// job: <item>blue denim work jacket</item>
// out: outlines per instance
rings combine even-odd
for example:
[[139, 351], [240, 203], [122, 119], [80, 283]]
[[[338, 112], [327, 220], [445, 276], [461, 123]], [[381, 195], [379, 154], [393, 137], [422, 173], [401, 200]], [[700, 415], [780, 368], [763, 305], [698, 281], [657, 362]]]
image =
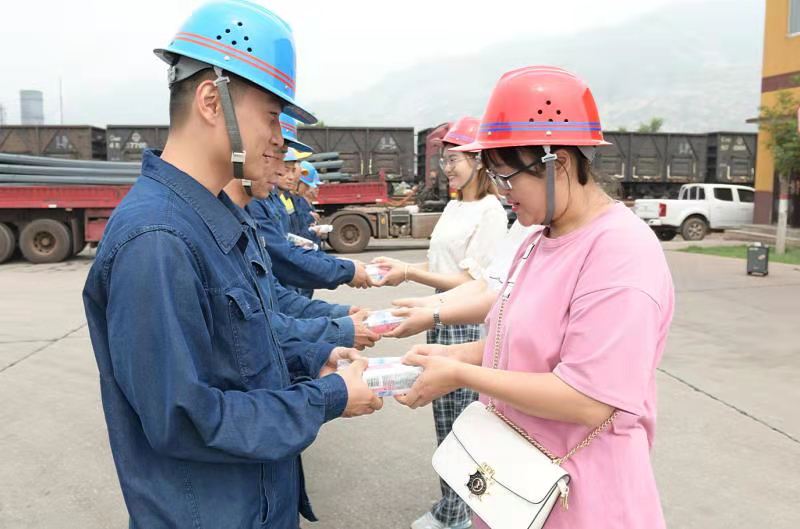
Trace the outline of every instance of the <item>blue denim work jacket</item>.
[[309, 229], [317, 220], [311, 214], [314, 210], [313, 206], [304, 197], [295, 197], [294, 201], [296, 217], [296, 225], [292, 232], [298, 235], [309, 239], [319, 245], [323, 244], [320, 237], [314, 232]]
[[349, 283], [355, 275], [355, 265], [352, 261], [332, 257], [322, 252], [303, 248], [294, 245], [287, 240], [287, 232], [281, 219], [281, 209], [285, 214], [285, 209], [273, 193], [268, 199], [252, 201], [246, 208], [256, 222], [259, 240], [266, 249], [273, 265], [273, 272], [283, 286], [309, 289], [322, 288], [333, 289], [342, 284]]
[[[265, 291], [269, 291], [273, 304], [270, 308], [273, 326], [282, 346], [292, 342], [319, 341], [326, 342], [336, 346], [352, 347], [354, 343], [354, 324], [349, 315], [349, 306], [330, 304], [324, 301], [312, 300], [279, 284], [272, 271], [272, 264], [267, 252], [254, 237], [247, 246], [247, 257], [251, 263], [256, 277]], [[246, 211], [239, 209], [245, 221], [245, 227], [249, 234], [255, 234], [255, 222]]]
[[313, 442], [322, 424], [340, 416], [346, 406], [347, 388], [338, 374], [314, 380], [333, 347], [327, 343], [279, 348], [269, 316], [270, 293], [260, 287], [246, 258], [248, 239], [241, 212], [223, 192], [218, 198], [192, 178], [149, 151], [144, 154], [141, 177], [112, 215], [83, 290], [84, 304], [100, 378], [101, 394], [112, 453], [131, 522], [134, 528], [297, 528], [300, 514], [314, 520], [305, 492], [299, 454]]

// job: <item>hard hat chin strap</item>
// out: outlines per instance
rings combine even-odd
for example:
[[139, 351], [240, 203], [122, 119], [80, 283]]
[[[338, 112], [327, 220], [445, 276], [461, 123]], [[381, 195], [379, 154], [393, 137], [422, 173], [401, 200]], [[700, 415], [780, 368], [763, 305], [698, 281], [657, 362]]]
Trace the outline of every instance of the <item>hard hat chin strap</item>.
[[253, 197], [252, 185], [252, 181], [248, 179], [241, 179], [242, 186], [245, 192], [249, 197]]
[[540, 160], [545, 163], [546, 171], [546, 211], [545, 218], [542, 224], [549, 227], [553, 219], [555, 204], [555, 163], [557, 156], [551, 152], [551, 146], [545, 145], [543, 148], [546, 154]]
[[221, 68], [214, 66], [214, 71], [217, 76], [213, 83], [219, 91], [223, 114], [232, 152], [231, 157], [234, 177], [242, 181], [242, 185], [248, 196], [252, 196], [252, 181], [244, 178], [244, 166], [246, 155], [240, 133], [233, 103], [229, 88], [230, 78], [226, 76]]

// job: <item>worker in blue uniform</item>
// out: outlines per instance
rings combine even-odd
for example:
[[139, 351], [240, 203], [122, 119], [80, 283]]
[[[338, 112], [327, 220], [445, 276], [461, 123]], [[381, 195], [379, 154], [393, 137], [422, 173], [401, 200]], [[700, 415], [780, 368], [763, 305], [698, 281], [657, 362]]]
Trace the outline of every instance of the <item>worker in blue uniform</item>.
[[[155, 52], [170, 65], [170, 133], [163, 153], [147, 151], [143, 158], [141, 176], [111, 217], [84, 289], [84, 304], [99, 373], [102, 399], [112, 453], [133, 529], [186, 527], [298, 529], [300, 515], [315, 520], [305, 490], [300, 453], [312, 443], [324, 423], [333, 419], [372, 413], [383, 405], [362, 380], [366, 362], [353, 351], [323, 343], [279, 346], [269, 309], [275, 303], [254, 274], [247, 250], [256, 236], [248, 219], [222, 190], [234, 177], [246, 184], [262, 180], [270, 162], [281, 157], [283, 144], [278, 117], [282, 110], [310, 123], [315, 119], [295, 102], [295, 63], [293, 39], [289, 25], [265, 8], [244, 0], [216, 0], [201, 6], [189, 17], [167, 47]], [[336, 372], [336, 363], [344, 357], [353, 361], [347, 369]]]
[[[278, 180], [278, 196], [285, 207], [288, 217], [288, 232], [316, 243], [312, 234], [308, 234], [308, 226], [305, 222], [308, 215], [309, 205], [299, 192], [299, 186], [304, 174], [308, 174], [309, 168], [315, 170], [313, 165], [309, 162], [300, 160], [299, 151], [290, 147], [287, 152], [284, 159], [284, 167]], [[285, 135], [283, 141], [287, 141]]]
[[[343, 283], [358, 288], [369, 288], [371, 283], [364, 264], [353, 260], [336, 258], [317, 251], [290, 243], [287, 238], [290, 231], [290, 221], [286, 207], [277, 190], [282, 185], [288, 189], [292, 180], [287, 181], [285, 174], [288, 170], [285, 164], [276, 166], [278, 184], [266, 199], [255, 199], [249, 204], [247, 210], [255, 220], [260, 243], [266, 248], [272, 263], [274, 273], [280, 283], [288, 288], [303, 289], [307, 292], [317, 288], [334, 289]], [[281, 116], [281, 130], [286, 145], [300, 152], [307, 152], [311, 150], [309, 146], [299, 141], [296, 135], [296, 127], [287, 126], [287, 116]]]
[[[364, 322], [370, 311], [358, 308], [332, 304], [323, 301], [313, 300], [281, 285], [272, 272], [272, 263], [266, 250], [254, 239], [247, 249], [247, 257], [252, 265], [257, 279], [262, 282], [262, 288], [269, 291], [276, 304], [269, 309], [274, 313], [273, 322], [279, 341], [326, 341], [335, 345], [350, 346], [362, 350], [366, 347], [372, 347], [381, 337], [369, 329]], [[277, 180], [275, 171], [270, 171], [273, 178], [252, 182], [250, 193], [247, 193], [240, 180], [232, 180], [224, 189], [225, 193], [245, 212], [253, 199], [264, 199], [271, 191]], [[252, 227], [255, 234], [255, 224], [249, 213], [245, 213], [248, 227]]]
[[303, 143], [298, 139], [297, 132], [298, 121], [290, 116], [283, 113], [280, 117], [281, 129], [285, 143], [289, 148], [284, 157], [284, 166], [279, 171], [276, 185], [272, 192], [272, 198], [276, 206], [279, 204], [283, 205], [283, 210], [279, 208], [282, 224], [287, 233], [296, 233], [298, 229], [298, 217], [295, 204], [297, 198], [295, 194], [297, 189], [299, 174], [299, 153], [307, 154], [312, 151], [311, 147]]
[[292, 232], [302, 237], [309, 239], [321, 249], [322, 241], [317, 231], [312, 228], [317, 225], [318, 215], [315, 216], [315, 211], [312, 203], [314, 191], [318, 189], [319, 176], [317, 170], [310, 162], [301, 161], [298, 167], [300, 173], [298, 186], [294, 201], [297, 220], [296, 231]]

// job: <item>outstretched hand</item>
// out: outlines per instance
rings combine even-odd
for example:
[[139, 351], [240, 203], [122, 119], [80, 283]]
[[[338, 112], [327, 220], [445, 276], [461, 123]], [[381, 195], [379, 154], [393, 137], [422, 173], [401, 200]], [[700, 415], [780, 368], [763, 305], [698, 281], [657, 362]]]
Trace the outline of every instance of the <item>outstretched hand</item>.
[[400, 308], [392, 310], [391, 315], [407, 318], [391, 331], [383, 334], [383, 336], [397, 338], [402, 338], [412, 336], [434, 327], [433, 312], [433, 308], [421, 307], [416, 307], [412, 308]]
[[447, 347], [435, 344], [415, 346], [402, 358], [404, 364], [422, 367], [423, 371], [407, 394], [394, 397], [398, 402], [413, 409], [429, 404], [434, 400], [461, 387], [460, 375], [463, 364], [457, 359], [450, 356]]
[[354, 326], [354, 347], [359, 350], [364, 350], [365, 347], [373, 347], [378, 340], [382, 337], [368, 328], [365, 323], [365, 319], [369, 316], [369, 310], [362, 310], [350, 316]]
[[354, 276], [353, 276], [352, 280], [348, 283], [350, 287], [365, 289], [374, 286], [369, 276], [366, 271], [364, 264], [357, 261], [353, 261], [355, 266]]
[[345, 360], [351, 362], [365, 358], [355, 349], [343, 347], [335, 347], [331, 352], [327, 361], [320, 371], [319, 376], [320, 378], [336, 372], [338, 368], [338, 364], [340, 360]]
[[373, 286], [396, 286], [404, 282], [407, 278], [407, 272], [410, 265], [396, 259], [385, 257], [377, 257], [371, 261], [371, 264], [379, 265], [387, 270], [381, 279], [373, 282]]

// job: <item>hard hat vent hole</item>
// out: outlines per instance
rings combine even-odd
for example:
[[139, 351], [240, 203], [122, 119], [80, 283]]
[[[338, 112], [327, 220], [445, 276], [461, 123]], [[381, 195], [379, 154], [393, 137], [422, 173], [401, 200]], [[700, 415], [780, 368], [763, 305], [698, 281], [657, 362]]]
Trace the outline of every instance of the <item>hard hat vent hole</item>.
[[243, 26], [243, 23], [241, 22], [237, 22], [237, 24], [239, 27]]
[[228, 28], [226, 28], [225, 31], [225, 33], [229, 33], [232, 31]]
[[237, 45], [237, 41], [233, 40], [232, 42], [231, 40], [231, 44], [235, 46]]
[[530, 118], [529, 121], [530, 122], [535, 122], [535, 119], [534, 118]]
[[539, 109], [538, 112], [539, 115], [543, 114], [543, 110]]
[[559, 115], [561, 115], [561, 111], [560, 110], [556, 110], [556, 114]]
[[569, 122], [569, 119], [564, 119], [565, 124], [567, 122]]
[[252, 52], [252, 48], [248, 47], [247, 50], [248, 52]]
[[217, 35], [216, 38], [217, 40], [221, 40], [222, 38], [222, 36], [221, 35]]
[[551, 118], [547, 121], [551, 122], [555, 121]]
[[245, 36], [244, 39], [245, 41], [249, 41], [249, 36]]
[[546, 103], [547, 105], [551, 105], [551, 101], [549, 100], [547, 100]]

